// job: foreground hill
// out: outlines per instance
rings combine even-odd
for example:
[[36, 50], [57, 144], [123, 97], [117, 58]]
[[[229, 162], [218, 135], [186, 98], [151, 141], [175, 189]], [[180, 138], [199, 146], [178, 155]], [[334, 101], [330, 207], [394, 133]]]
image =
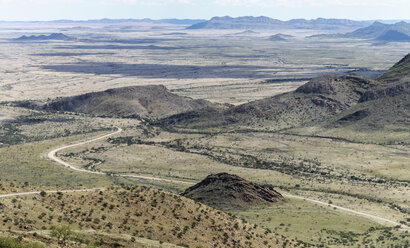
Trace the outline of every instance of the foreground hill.
[[283, 94], [237, 106], [224, 111], [209, 109], [176, 115], [160, 121], [161, 125], [172, 125], [176, 127], [201, 128], [224, 127], [231, 128], [235, 127], [258, 128], [276, 130], [298, 126], [304, 123], [321, 120], [339, 113], [356, 104], [364, 92], [378, 84], [377, 82], [354, 75], [339, 77], [330, 75], [318, 77], [310, 81], [293, 92]]
[[[169, 92], [164, 86], [157, 85], [151, 86], [135, 86], [111, 89], [100, 92], [93, 92], [77, 96], [60, 98], [47, 103], [41, 106], [34, 106], [46, 110], [75, 112], [95, 115], [99, 116], [122, 117], [149, 118], [148, 119], [161, 118], [184, 112], [215, 107], [215, 105], [205, 100], [195, 100], [187, 97], [183, 97]], [[33, 107], [32, 103], [22, 103], [20, 106]]]
[[210, 175], [199, 183], [187, 189], [182, 195], [189, 198], [205, 203], [205, 204], [217, 207], [241, 207], [245, 208], [247, 207], [268, 205], [283, 200], [282, 195], [273, 189], [257, 185], [238, 176], [225, 173], [216, 174]]
[[[53, 226], [62, 227], [71, 230], [65, 242], [72, 247], [79, 247], [83, 244], [96, 245], [103, 247], [172, 247], [166, 243], [189, 247], [283, 247], [292, 247], [290, 243], [281, 237], [259, 227], [244, 222], [212, 208], [184, 197], [144, 187], [127, 187], [123, 188], [111, 187], [111, 188], [88, 192], [76, 193], [64, 193], [46, 194], [2, 199], [0, 213], [3, 217], [3, 224], [0, 229], [13, 233], [25, 232], [27, 240], [35, 240], [48, 243], [47, 247], [52, 247], [57, 243], [50, 231]], [[153, 240], [161, 241], [154, 246]]]
[[320, 18], [312, 20], [299, 19], [295, 19], [287, 21], [283, 21], [263, 16], [257, 17], [249, 16], [234, 18], [227, 16], [223, 17], [214, 17], [208, 21], [201, 22], [193, 25], [186, 29], [276, 29], [280, 28], [309, 29], [324, 29], [347, 28], [357, 28], [366, 26], [369, 22], [361, 21], [356, 21], [341, 19], [328, 19]]

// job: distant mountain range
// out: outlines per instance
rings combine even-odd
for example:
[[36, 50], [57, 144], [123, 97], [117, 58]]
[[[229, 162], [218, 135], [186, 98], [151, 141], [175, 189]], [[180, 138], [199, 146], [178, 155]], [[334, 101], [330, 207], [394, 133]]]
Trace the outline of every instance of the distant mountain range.
[[223, 17], [215, 17], [207, 21], [202, 22], [194, 24], [186, 29], [279, 29], [283, 28], [302, 29], [333, 29], [341, 27], [355, 28], [359, 28], [367, 26], [372, 23], [369, 21], [356, 21], [344, 19], [329, 19], [319, 18], [311, 20], [301, 19], [294, 19], [287, 21], [283, 21], [263, 16], [257, 17], [250, 16], [234, 18], [227, 16]]
[[295, 37], [291, 35], [288, 35], [279, 33], [274, 35], [273, 35], [269, 37], [269, 40], [274, 41], [288, 41], [286, 40], [291, 39]]
[[375, 22], [370, 26], [358, 29], [352, 32], [347, 33], [343, 34], [325, 34], [310, 36], [310, 38], [345, 38], [366, 39], [382, 41], [410, 41], [410, 23], [402, 21], [394, 24], [386, 24], [379, 22]]
[[55, 40], [70, 40], [74, 39], [61, 33], [53, 33], [49, 35], [34, 35], [28, 36], [24, 35], [18, 38], [14, 39], [14, 41], [36, 41]]
[[410, 22], [410, 20], [370, 20], [358, 21], [346, 19], [333, 19], [319, 18], [310, 20], [302, 19], [293, 19], [288, 21], [284, 21], [263, 16], [257, 17], [250, 16], [234, 18], [232, 17], [227, 16], [223, 17], [214, 17], [210, 20], [200, 19], [179, 19], [175, 18], [167, 19], [158, 19], [156, 20], [148, 18], [138, 19], [113, 19], [107, 18], [101, 19], [79, 20], [67, 20], [69, 19], [46, 21], [6, 21], [0, 20], [0, 23], [67, 23], [90, 24], [110, 24], [133, 23], [171, 24], [176, 25], [191, 26], [187, 29], [231, 29], [262, 29], [285, 28], [316, 29], [333, 29], [338, 27], [357, 28], [365, 27], [376, 21], [385, 24], [393, 24], [402, 21]]

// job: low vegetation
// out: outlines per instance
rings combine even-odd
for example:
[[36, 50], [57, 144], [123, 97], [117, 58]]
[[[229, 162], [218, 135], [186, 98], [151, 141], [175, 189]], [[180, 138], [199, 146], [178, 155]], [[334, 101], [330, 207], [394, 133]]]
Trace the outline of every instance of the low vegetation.
[[186, 247], [207, 247], [210, 242], [219, 247], [290, 247], [295, 246], [291, 242], [271, 231], [249, 223], [202, 204], [181, 196], [145, 187], [131, 186], [124, 187], [111, 187], [93, 192], [81, 193], [61, 193], [15, 197], [4, 199], [0, 214], [3, 220], [1, 228], [2, 230], [14, 235], [25, 232], [24, 236], [30, 239], [51, 244], [64, 246], [68, 244], [80, 246], [84, 244], [105, 247], [138, 247], [138, 240], [142, 239], [157, 240], [161, 242], [170, 243]]

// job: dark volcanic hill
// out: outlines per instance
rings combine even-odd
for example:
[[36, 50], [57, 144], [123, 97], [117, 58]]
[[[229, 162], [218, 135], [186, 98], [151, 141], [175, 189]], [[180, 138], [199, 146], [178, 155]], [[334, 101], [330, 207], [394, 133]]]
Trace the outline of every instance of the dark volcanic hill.
[[189, 198], [196, 200], [211, 206], [226, 208], [237, 207], [246, 207], [266, 205], [274, 203], [283, 200], [283, 196], [273, 189], [257, 185], [257, 184], [250, 182], [238, 176], [225, 173], [211, 174], [199, 183], [187, 189], [182, 195]]
[[215, 105], [205, 100], [196, 100], [171, 93], [163, 86], [159, 85], [151, 86], [135, 86], [112, 89], [100, 92], [93, 92], [82, 95], [57, 99], [46, 104], [42, 108], [47, 110], [76, 112], [96, 115], [100, 116], [133, 117], [153, 119], [166, 117], [172, 115], [184, 112], [215, 107]]
[[72, 38], [65, 35], [61, 33], [53, 33], [49, 35], [37, 35], [39, 36], [34, 35], [28, 36], [24, 35], [18, 38], [14, 39], [16, 41], [36, 41], [55, 40], [72, 40]]
[[249, 16], [234, 18], [227, 16], [223, 17], [215, 17], [207, 21], [198, 23], [191, 26], [186, 29], [276, 29], [280, 28], [301, 29], [319, 29], [356, 28], [364, 27], [370, 23], [363, 21], [356, 21], [341, 19], [328, 19], [320, 18], [312, 20], [299, 19], [295, 19], [288, 21], [283, 21], [263, 16], [257, 17]]
[[314, 121], [320, 121], [343, 111], [356, 104], [364, 92], [378, 84], [378, 83], [372, 80], [363, 78], [357, 75], [351, 75], [343, 77], [329, 75], [319, 77], [310, 81], [293, 92], [286, 93], [268, 98], [233, 107], [224, 111], [212, 109], [208, 109], [204, 111], [197, 111], [176, 115], [160, 121], [161, 125], [173, 125], [174, 127], [191, 128], [235, 128], [242, 127], [244, 128], [278, 130], [298, 126], [302, 124]]

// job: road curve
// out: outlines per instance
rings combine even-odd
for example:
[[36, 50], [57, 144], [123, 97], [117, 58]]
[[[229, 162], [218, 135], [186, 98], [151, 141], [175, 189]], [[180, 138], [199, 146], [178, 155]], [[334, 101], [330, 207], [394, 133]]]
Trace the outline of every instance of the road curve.
[[[117, 131], [94, 138], [90, 140], [77, 143], [57, 148], [53, 150], [48, 153], [48, 158], [72, 170], [85, 173], [103, 175], [107, 175], [110, 173], [93, 171], [79, 168], [70, 164], [69, 163], [64, 161], [57, 157], [56, 153], [65, 149], [86, 144], [101, 140], [117, 134], [122, 132], [123, 130], [121, 128], [117, 127]], [[177, 180], [172, 179], [168, 179], [153, 177], [136, 175], [128, 174], [116, 174], [116, 176], [141, 179], [150, 180], [161, 181], [175, 183], [185, 184], [189, 185], [193, 185], [194, 183]]]
[[129, 175], [124, 174], [118, 175], [122, 177], [136, 178], [149, 180], [160, 181], [175, 183], [185, 184], [190, 185], [194, 185], [195, 183], [183, 181], [171, 179], [167, 179], [163, 178], [152, 177], [136, 175], [132, 175], [128, 174]]
[[[283, 194], [283, 196], [290, 198], [305, 200], [314, 203], [333, 208], [343, 212], [345, 212], [367, 218], [371, 220], [376, 222], [383, 223], [396, 226], [401, 226], [402, 229], [410, 230], [410, 227], [408, 226], [392, 220], [358, 211], [335, 205], [313, 199], [295, 195], [287, 194]], [[78, 168], [60, 159], [56, 155], [56, 153], [62, 150], [69, 148], [86, 144], [110, 137], [123, 131], [121, 128], [117, 127], [117, 131], [102, 136], [86, 141], [82, 142], [61, 147], [53, 150], [48, 153], [48, 157], [58, 163], [72, 170], [85, 173], [97, 174], [104, 175], [108, 174], [104, 172], [99, 172]], [[192, 185], [195, 183], [182, 181], [171, 179], [167, 179], [154, 177], [144, 176], [128, 174], [119, 174], [121, 175], [116, 175], [121, 177], [136, 178], [148, 180], [162, 181], [166, 182]], [[19, 193], [4, 195], [0, 195], [0, 198], [13, 196], [24, 195], [37, 194], [41, 192], [27, 192], [25, 193]], [[59, 191], [62, 192], [78, 192], [91, 191], [96, 189], [89, 189], [91, 190], [65, 191]], [[58, 191], [49, 191], [49, 193], [54, 193]]]
[[396, 226], [399, 226], [404, 229], [409, 230], [410, 230], [410, 227], [408, 226], [392, 220], [377, 216], [361, 212], [343, 207], [335, 205], [305, 197], [288, 194], [281, 194], [285, 197], [297, 199], [304, 200], [321, 205], [340, 210], [341, 211], [364, 217], [380, 223], [384, 223]]
[[80, 172], [95, 174], [105, 175], [107, 173], [87, 170], [75, 167], [70, 164], [66, 162], [65, 162], [56, 156], [56, 153], [62, 150], [69, 148], [86, 144], [101, 140], [122, 132], [123, 131], [121, 128], [117, 127], [117, 131], [98, 137], [90, 140], [74, 144], [61, 147], [58, 148], [53, 150], [48, 153], [48, 158], [72, 170], [74, 170]]

